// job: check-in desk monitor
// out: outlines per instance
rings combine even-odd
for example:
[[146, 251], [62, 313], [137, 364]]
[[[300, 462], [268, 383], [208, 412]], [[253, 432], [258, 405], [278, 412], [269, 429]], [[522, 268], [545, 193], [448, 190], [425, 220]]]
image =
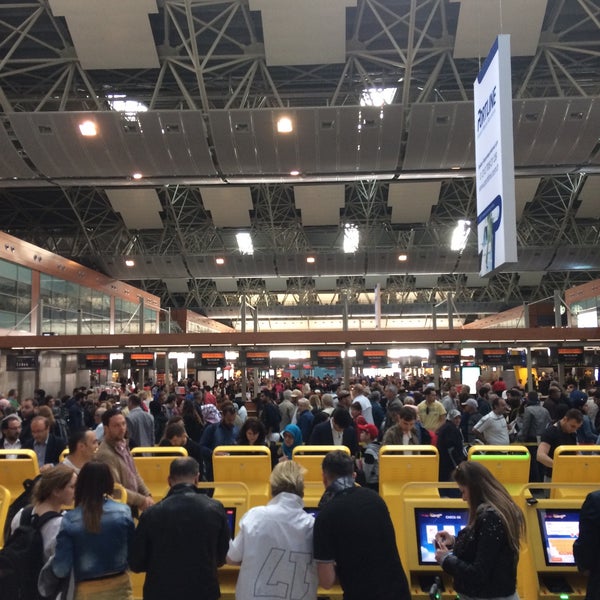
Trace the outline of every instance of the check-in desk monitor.
[[405, 533], [400, 551], [404, 567], [408, 577], [411, 596], [414, 600], [428, 600], [431, 587], [438, 576], [442, 582], [439, 591], [443, 592], [444, 597], [455, 597], [452, 577], [444, 573], [440, 566], [435, 559], [435, 547], [434, 540], [437, 533], [445, 530], [455, 537], [468, 524], [468, 510], [465, 502], [457, 498], [423, 498], [413, 497], [404, 499], [404, 521]]
[[435, 559], [435, 547], [434, 540], [437, 533], [441, 531], [446, 531], [453, 536], [457, 536], [461, 529], [462, 529], [468, 524], [468, 510], [458, 509], [422, 508], [418, 507], [414, 509], [418, 548], [418, 559], [419, 565], [439, 565]]
[[537, 510], [542, 541], [542, 545], [546, 566], [550, 568], [574, 565], [573, 544], [579, 533], [579, 510], [543, 509]]
[[236, 507], [225, 507], [228, 525], [229, 526], [230, 534], [231, 539], [233, 539], [236, 532]]
[[586, 578], [578, 572], [573, 556], [573, 545], [579, 534], [579, 505], [575, 501], [541, 499], [537, 504], [527, 507], [527, 534], [530, 551], [532, 555], [532, 577], [538, 576], [538, 598], [550, 600], [568, 596], [570, 600], [584, 600], [586, 588]]

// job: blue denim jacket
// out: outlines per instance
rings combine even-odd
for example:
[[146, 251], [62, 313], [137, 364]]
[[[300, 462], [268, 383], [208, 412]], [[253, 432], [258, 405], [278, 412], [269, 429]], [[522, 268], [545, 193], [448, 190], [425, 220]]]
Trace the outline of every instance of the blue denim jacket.
[[127, 567], [128, 550], [134, 531], [134, 523], [131, 516], [130, 507], [107, 498], [101, 519], [101, 529], [99, 533], [91, 533], [85, 529], [81, 506], [64, 514], [57, 540], [55, 555], [52, 568], [57, 577], [66, 577], [73, 568], [75, 582], [98, 578], [125, 571]]

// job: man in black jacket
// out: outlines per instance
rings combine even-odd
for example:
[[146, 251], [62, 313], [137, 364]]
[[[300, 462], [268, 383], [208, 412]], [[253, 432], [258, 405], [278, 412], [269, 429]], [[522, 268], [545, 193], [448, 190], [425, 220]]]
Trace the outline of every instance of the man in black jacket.
[[56, 436], [50, 432], [49, 423], [47, 418], [40, 416], [35, 416], [31, 421], [31, 429], [32, 439], [23, 444], [23, 448], [34, 450], [37, 456], [40, 471], [46, 470], [59, 463], [60, 456], [66, 446], [66, 441]]
[[356, 454], [358, 447], [356, 432], [352, 424], [352, 418], [348, 410], [342, 407], [338, 407], [333, 412], [330, 419], [314, 427], [309, 440], [310, 445], [344, 445], [348, 447], [352, 455]]
[[194, 485], [198, 482], [199, 470], [197, 461], [190, 457], [174, 459], [170, 466], [169, 483], [171, 489], [163, 500], [142, 512], [130, 552], [129, 565], [134, 572], [146, 572], [143, 596], [144, 600], [163, 600], [167, 598], [201, 598], [205, 600], [218, 600], [220, 592], [216, 569], [224, 564], [229, 544], [230, 534], [226, 513], [222, 504], [200, 493]]
[[573, 549], [575, 561], [580, 571], [588, 572], [589, 576], [585, 600], [598, 600], [600, 596], [600, 491], [595, 491], [587, 495], [580, 512], [579, 531], [578, 539], [574, 543]]

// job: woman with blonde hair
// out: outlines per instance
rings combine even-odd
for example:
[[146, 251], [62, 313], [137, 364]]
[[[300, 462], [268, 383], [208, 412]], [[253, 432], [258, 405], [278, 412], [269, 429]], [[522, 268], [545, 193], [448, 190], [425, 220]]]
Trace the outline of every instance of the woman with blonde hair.
[[[301, 597], [307, 600], [317, 600], [317, 576], [316, 565], [312, 555], [314, 517], [303, 510], [304, 481], [303, 468], [295, 461], [286, 461], [276, 465], [270, 477], [272, 498], [267, 505], [250, 509], [243, 517], [239, 526], [239, 533], [231, 543], [227, 557], [227, 564], [241, 565], [236, 587], [236, 600], [254, 600], [256, 596], [275, 597], [284, 600]], [[272, 568], [264, 567], [272, 564]]]
[[487, 598], [517, 600], [516, 583], [517, 564], [519, 559], [520, 541], [525, 532], [525, 522], [522, 512], [499, 481], [482, 464], [472, 461], [465, 461], [456, 468], [454, 478], [469, 509], [468, 525], [455, 537], [446, 531], [440, 531], [435, 535], [436, 551], [435, 557], [442, 569], [454, 577], [454, 587], [461, 600], [472, 600], [476, 598]]
[[58, 536], [52, 569], [55, 575], [60, 578], [66, 577], [72, 569], [75, 583], [75, 593], [74, 600], [132, 600], [132, 590], [127, 567], [128, 550], [134, 531], [134, 525], [129, 507], [116, 502], [110, 498], [114, 485], [113, 476], [107, 464], [92, 461], [85, 464], [80, 471], [75, 491], [75, 509], [63, 516], [63, 523]]
[[[31, 571], [29, 579], [34, 594], [36, 592], [38, 576], [42, 566], [54, 555], [57, 536], [60, 529], [63, 516], [62, 508], [72, 505], [77, 477], [73, 470], [63, 465], [58, 465], [43, 472], [32, 489], [32, 505], [23, 508], [16, 514], [11, 523], [11, 534], [15, 531], [19, 525], [31, 522], [40, 526], [43, 548], [42, 562], [37, 565], [30, 565]], [[8, 590], [2, 590], [10, 597], [17, 597], [10, 595]]]

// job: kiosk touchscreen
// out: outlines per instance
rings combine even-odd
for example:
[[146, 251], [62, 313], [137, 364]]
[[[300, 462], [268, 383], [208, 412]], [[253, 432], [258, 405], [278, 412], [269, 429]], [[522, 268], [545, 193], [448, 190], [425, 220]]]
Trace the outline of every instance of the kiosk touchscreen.
[[573, 553], [573, 544], [579, 533], [579, 511], [568, 509], [537, 509], [545, 563], [547, 567], [573, 567], [575, 563]]
[[235, 534], [236, 518], [236, 507], [226, 507], [225, 509], [230, 532], [230, 536], [232, 540]]
[[440, 531], [446, 531], [455, 537], [468, 523], [468, 510], [464, 509], [432, 508], [422, 508], [418, 507], [414, 509], [417, 538], [418, 559], [419, 565], [438, 566], [435, 557], [435, 546], [434, 541], [436, 533]]

